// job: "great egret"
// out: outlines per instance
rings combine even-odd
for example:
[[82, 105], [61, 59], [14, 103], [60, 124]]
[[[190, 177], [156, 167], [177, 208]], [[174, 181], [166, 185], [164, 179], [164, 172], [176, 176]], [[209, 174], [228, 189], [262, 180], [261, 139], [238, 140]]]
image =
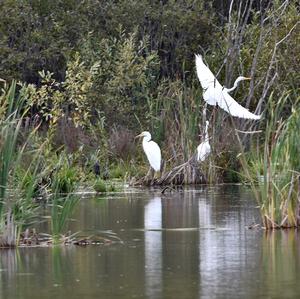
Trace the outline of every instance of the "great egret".
[[161, 152], [160, 148], [157, 143], [151, 140], [151, 136], [150, 132], [146, 131], [145, 131], [135, 137], [137, 138], [139, 137], [143, 137], [143, 139], [142, 143], [144, 151], [151, 166], [155, 171], [160, 171], [161, 165]]
[[197, 161], [204, 161], [209, 155], [211, 151], [211, 147], [209, 143], [209, 139], [208, 130], [209, 123], [210, 122], [206, 121], [205, 133], [205, 137], [203, 142], [197, 147]]
[[215, 106], [217, 105], [224, 110], [233, 116], [243, 118], [259, 120], [262, 116], [254, 114], [250, 112], [245, 108], [236, 102], [229, 94], [229, 92], [233, 91], [237, 86], [240, 81], [245, 80], [250, 80], [250, 78], [239, 76], [234, 83], [233, 87], [229, 89], [221, 86], [221, 85], [210, 70], [204, 63], [201, 55], [196, 55], [196, 65], [197, 75], [203, 89], [204, 90], [203, 95], [204, 100], [209, 104]]

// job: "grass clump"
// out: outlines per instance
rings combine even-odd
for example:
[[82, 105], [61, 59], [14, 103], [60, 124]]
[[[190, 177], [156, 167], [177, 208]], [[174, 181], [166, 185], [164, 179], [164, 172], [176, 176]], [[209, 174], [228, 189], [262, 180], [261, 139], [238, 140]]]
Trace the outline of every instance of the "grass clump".
[[108, 190], [108, 189], [105, 182], [102, 179], [98, 178], [95, 183], [93, 187], [95, 191], [100, 193], [101, 192], [107, 192]]
[[116, 185], [112, 182], [107, 182], [107, 183], [103, 180], [101, 178], [97, 178], [93, 186], [94, 190], [98, 193], [110, 192], [114, 192], [118, 191], [118, 189]]

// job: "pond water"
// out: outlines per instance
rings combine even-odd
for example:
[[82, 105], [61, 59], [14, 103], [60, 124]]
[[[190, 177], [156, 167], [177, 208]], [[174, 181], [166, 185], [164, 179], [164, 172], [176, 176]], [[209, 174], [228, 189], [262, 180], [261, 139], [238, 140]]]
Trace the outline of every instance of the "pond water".
[[112, 298], [186, 299], [201, 298], [300, 298], [300, 235], [295, 231], [277, 231], [269, 234], [262, 230], [250, 230], [246, 227], [253, 222], [259, 222], [259, 213], [250, 191], [243, 186], [221, 186], [212, 188], [208, 187], [180, 190], [162, 195], [160, 190], [134, 190], [107, 198], [85, 198], [80, 201], [71, 224], [72, 232], [83, 230], [88, 231], [111, 230], [123, 241], [107, 245], [94, 245], [85, 247], [71, 246], [48, 248], [21, 248], [17, 250], [1, 250], [0, 276], [1, 280], [0, 299], [34, 298]]

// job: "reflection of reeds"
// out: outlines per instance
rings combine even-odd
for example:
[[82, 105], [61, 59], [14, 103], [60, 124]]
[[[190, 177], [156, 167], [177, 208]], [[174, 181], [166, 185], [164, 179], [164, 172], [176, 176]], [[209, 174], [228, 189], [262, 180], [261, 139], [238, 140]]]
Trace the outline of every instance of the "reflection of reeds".
[[271, 96], [269, 100], [269, 105], [267, 111], [268, 120], [266, 124], [263, 146], [257, 146], [256, 154], [255, 152], [248, 162], [244, 153], [240, 156], [244, 173], [250, 183], [251, 186], [261, 210], [261, 215], [265, 228], [291, 227], [295, 227], [299, 225], [299, 206], [298, 202], [299, 198], [299, 176], [300, 156], [300, 141], [299, 137], [300, 123], [300, 110], [293, 110], [290, 116], [285, 121], [281, 117], [283, 110], [286, 105], [288, 100], [288, 96], [284, 96], [275, 102]]
[[299, 266], [299, 254], [297, 249], [300, 245], [298, 235], [296, 230], [285, 230], [277, 231], [266, 231], [263, 237], [262, 242], [262, 265], [264, 270], [264, 274], [268, 276], [268, 277], [271, 282], [272, 287], [277, 285], [279, 281], [283, 276], [285, 280], [289, 280], [293, 281], [297, 275], [297, 270]]

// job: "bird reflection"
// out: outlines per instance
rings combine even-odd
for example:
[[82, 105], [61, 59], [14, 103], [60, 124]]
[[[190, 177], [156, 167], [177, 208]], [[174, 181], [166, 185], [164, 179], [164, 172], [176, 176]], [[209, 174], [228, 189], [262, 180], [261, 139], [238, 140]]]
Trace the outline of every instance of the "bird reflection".
[[145, 207], [144, 221], [145, 235], [145, 271], [146, 289], [146, 293], [149, 298], [153, 298], [156, 297], [157, 293], [161, 292], [162, 272], [162, 230], [162, 206], [160, 197], [154, 197]]

